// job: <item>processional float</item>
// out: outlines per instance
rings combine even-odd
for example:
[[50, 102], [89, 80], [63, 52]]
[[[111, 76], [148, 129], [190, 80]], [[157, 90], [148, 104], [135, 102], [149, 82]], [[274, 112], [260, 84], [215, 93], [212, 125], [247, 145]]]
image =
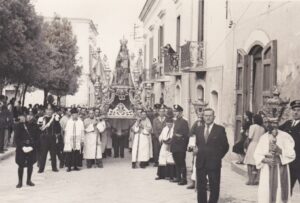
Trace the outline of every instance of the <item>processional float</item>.
[[133, 80], [130, 68], [130, 60], [129, 51], [127, 47], [127, 40], [123, 38], [120, 42], [120, 49], [116, 60], [114, 73], [113, 74], [112, 81], [110, 81], [105, 84], [99, 89], [99, 93], [96, 95], [99, 95], [98, 107], [105, 116], [109, 121], [114, 128], [120, 130], [128, 130], [136, 118], [135, 114], [136, 110], [143, 108], [141, 95], [143, 90], [142, 87], [134, 83]]

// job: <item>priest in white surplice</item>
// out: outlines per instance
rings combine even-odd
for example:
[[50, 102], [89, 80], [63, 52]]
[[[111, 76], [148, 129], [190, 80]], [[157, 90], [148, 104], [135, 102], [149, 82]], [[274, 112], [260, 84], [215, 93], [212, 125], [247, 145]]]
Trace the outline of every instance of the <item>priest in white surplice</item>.
[[99, 133], [97, 127], [96, 129], [97, 123], [97, 122], [95, 118], [94, 110], [90, 108], [89, 113], [89, 117], [84, 120], [85, 131], [84, 150], [84, 159], [86, 159], [87, 168], [91, 168], [93, 164], [94, 163], [97, 167], [101, 168], [103, 167], [102, 160], [101, 141]]
[[274, 119], [269, 118], [268, 132], [261, 136], [255, 151], [254, 156], [255, 161], [257, 169], [260, 169], [260, 178], [258, 192], [258, 203], [290, 203], [290, 185], [289, 164], [295, 159], [294, 142], [293, 138], [287, 133], [282, 131], [278, 130], [278, 119], [274, 118]]
[[136, 162], [140, 162], [140, 166], [141, 168], [145, 168], [148, 164], [149, 159], [153, 157], [152, 144], [151, 134], [152, 130], [152, 126], [150, 120], [147, 118], [146, 113], [143, 109], [139, 113], [138, 118], [134, 125], [133, 125], [132, 129], [135, 134], [133, 142], [132, 151], [132, 168], [136, 168]]
[[78, 166], [79, 164], [78, 162], [80, 154], [81, 146], [83, 145], [84, 137], [84, 126], [82, 121], [78, 116], [78, 112], [76, 108], [72, 108], [71, 113], [71, 117], [67, 122], [65, 130], [65, 135], [64, 140], [65, 144], [64, 147], [64, 151], [66, 155], [66, 166], [68, 167], [67, 171], [70, 172], [73, 165], [74, 169], [75, 170], [79, 170]]

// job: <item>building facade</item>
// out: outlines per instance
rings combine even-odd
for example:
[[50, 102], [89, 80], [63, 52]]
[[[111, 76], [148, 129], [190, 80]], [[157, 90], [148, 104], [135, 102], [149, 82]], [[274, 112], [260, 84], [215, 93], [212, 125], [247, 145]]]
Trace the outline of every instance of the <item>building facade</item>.
[[[300, 28], [297, 23], [300, 2], [270, 1], [200, 0], [147, 0], [139, 16], [144, 28], [144, 54], [145, 68], [148, 76], [145, 83], [151, 93], [152, 103], [158, 103], [163, 95], [165, 104], [169, 106], [176, 103], [182, 105], [184, 109], [184, 114], [191, 124], [195, 119], [195, 112], [192, 104], [200, 98], [216, 111], [216, 122], [225, 126], [231, 147], [238, 140], [244, 112], [248, 110], [257, 113], [264, 103], [265, 99], [271, 96], [274, 85], [279, 88], [282, 97], [293, 99], [299, 99], [298, 91], [300, 84], [298, 79], [299, 71], [299, 34]], [[166, 47], [178, 57], [178, 66], [169, 64], [169, 56], [161, 52], [161, 47]]]

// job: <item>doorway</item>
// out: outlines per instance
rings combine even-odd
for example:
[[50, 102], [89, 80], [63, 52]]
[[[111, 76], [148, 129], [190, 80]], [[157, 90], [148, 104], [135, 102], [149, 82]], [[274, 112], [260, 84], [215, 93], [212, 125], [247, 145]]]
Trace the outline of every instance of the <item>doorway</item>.
[[250, 79], [247, 88], [246, 92], [248, 92], [249, 93], [247, 97], [247, 103], [248, 105], [246, 109], [254, 113], [257, 113], [260, 108], [262, 107], [263, 103], [263, 78], [264, 78], [263, 74], [262, 59], [262, 55], [263, 47], [259, 45], [254, 45], [251, 49], [249, 53], [249, 59], [248, 64], [249, 62], [249, 70], [247, 74], [251, 75], [247, 77]]

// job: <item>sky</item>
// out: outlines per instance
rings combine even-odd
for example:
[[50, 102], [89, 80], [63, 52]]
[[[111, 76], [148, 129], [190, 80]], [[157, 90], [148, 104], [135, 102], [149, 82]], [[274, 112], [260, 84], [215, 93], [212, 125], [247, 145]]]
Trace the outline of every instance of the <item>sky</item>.
[[97, 42], [103, 54], [106, 54], [108, 58], [110, 66], [115, 63], [115, 61], [120, 45], [119, 41], [123, 38], [123, 35], [129, 40], [128, 45], [129, 51], [134, 50], [135, 46], [132, 40], [129, 39], [132, 37], [134, 23], [138, 23], [138, 17], [146, 0], [32, 0], [32, 2], [35, 7], [37, 14], [43, 16], [52, 17], [56, 13], [62, 17], [85, 18], [91, 19], [97, 25], [99, 34]]

